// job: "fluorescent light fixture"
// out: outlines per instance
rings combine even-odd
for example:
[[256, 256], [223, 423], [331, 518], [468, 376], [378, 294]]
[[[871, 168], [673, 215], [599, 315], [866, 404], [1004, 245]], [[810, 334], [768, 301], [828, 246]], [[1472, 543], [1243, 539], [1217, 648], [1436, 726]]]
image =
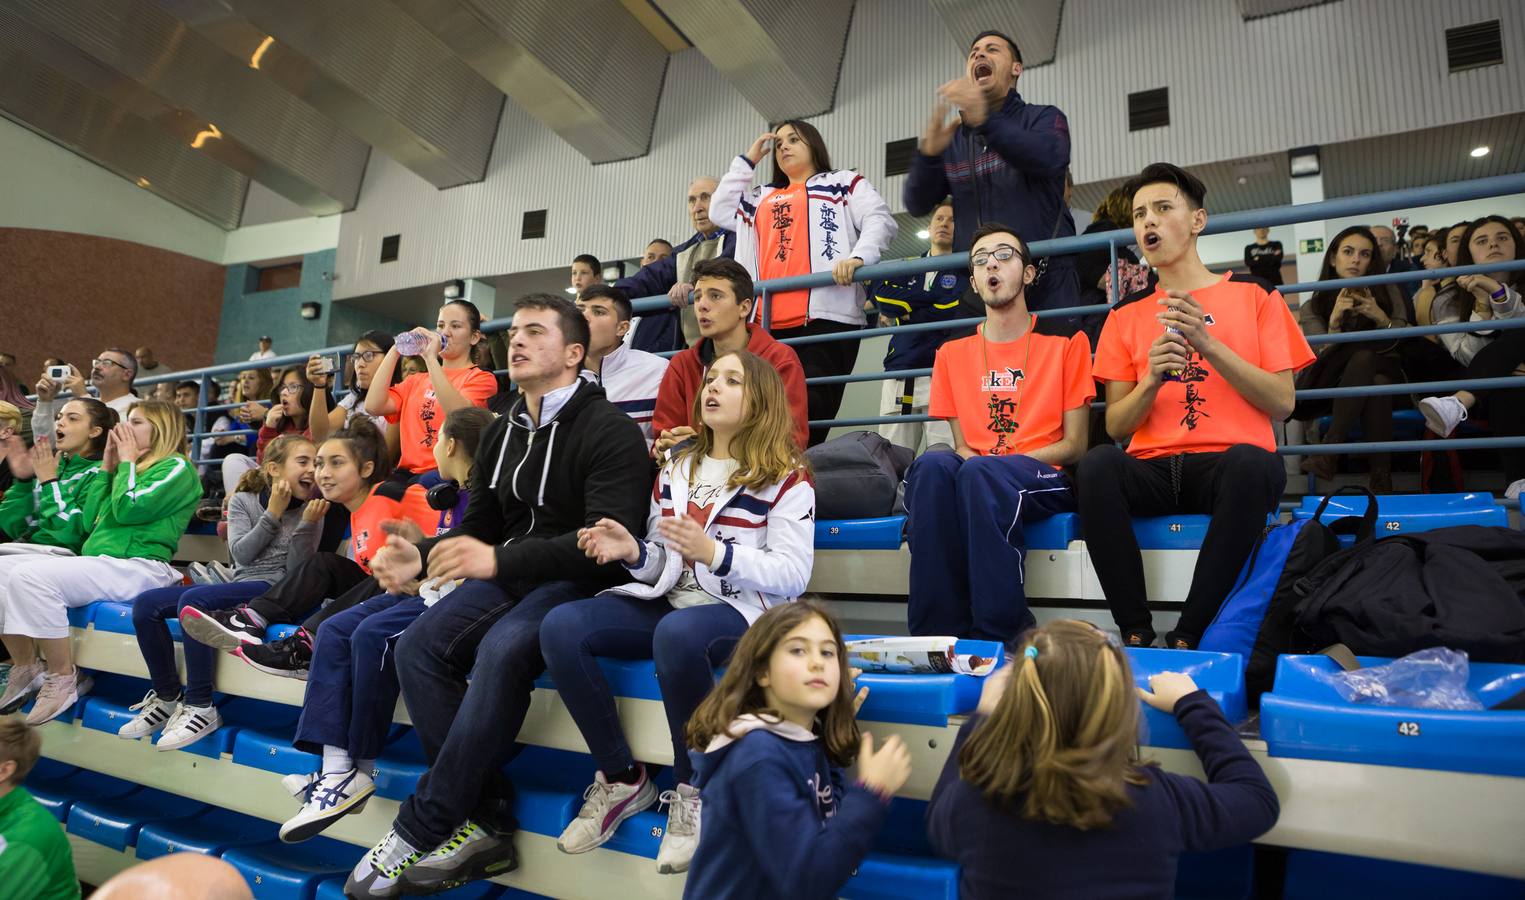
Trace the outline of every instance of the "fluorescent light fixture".
[[136, 181], [137, 186], [145, 189], [151, 186], [150, 180], [145, 177], [139, 177]]
[[266, 36], [256, 48], [250, 59], [249, 67], [256, 70], [260, 69], [262, 59], [274, 42], [273, 36]]
[[1473, 148], [1470, 152], [1470, 156], [1473, 158], [1481, 158], [1486, 156], [1491, 152], [1491, 148], [1486, 145], [1482, 145]]
[[930, 235], [929, 231], [925, 229], [917, 231], [917, 237], [921, 239], [928, 239]]
[[209, 123], [208, 128], [197, 133], [190, 145], [194, 149], [201, 149], [208, 139], [221, 139], [222, 134], [219, 128], [213, 124]]
[[1289, 151], [1289, 170], [1290, 176], [1295, 177], [1317, 175], [1321, 172], [1319, 153], [1319, 148], [1315, 146], [1309, 146]]

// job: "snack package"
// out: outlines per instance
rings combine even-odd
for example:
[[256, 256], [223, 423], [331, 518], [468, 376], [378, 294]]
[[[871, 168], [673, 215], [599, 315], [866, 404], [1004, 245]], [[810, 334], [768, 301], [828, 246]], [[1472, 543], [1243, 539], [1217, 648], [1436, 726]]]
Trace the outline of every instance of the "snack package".
[[845, 645], [850, 665], [865, 672], [895, 674], [959, 674], [982, 677], [993, 671], [1000, 659], [1000, 645], [983, 642], [967, 642], [994, 649], [994, 653], [983, 655], [958, 651], [959, 638], [949, 636], [920, 636], [873, 638], [847, 641]]

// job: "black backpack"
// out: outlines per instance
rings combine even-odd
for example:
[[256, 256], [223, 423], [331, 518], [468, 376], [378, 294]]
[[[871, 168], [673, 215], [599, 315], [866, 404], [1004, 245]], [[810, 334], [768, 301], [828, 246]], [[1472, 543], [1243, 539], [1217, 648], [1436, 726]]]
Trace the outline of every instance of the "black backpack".
[[1369, 545], [1353, 547], [1331, 557], [1310, 582], [1295, 615], [1293, 643], [1309, 649], [1342, 642], [1358, 655], [1400, 657], [1425, 648], [1441, 646], [1466, 652], [1475, 662], [1525, 663], [1525, 533], [1499, 527], [1466, 525], [1386, 538]]
[[804, 453], [813, 470], [817, 519], [838, 519], [882, 517], [904, 512], [898, 492], [906, 470], [914, 457], [914, 451], [893, 444], [876, 432], [855, 431], [810, 448]]

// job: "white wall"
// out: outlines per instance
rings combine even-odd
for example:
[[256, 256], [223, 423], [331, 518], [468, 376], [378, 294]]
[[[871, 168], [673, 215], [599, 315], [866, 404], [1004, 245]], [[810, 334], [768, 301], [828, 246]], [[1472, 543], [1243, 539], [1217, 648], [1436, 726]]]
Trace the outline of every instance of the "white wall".
[[[1057, 62], [1023, 74], [1023, 95], [1065, 109], [1074, 139], [1074, 178], [1081, 183], [1124, 175], [1155, 159], [1199, 164], [1525, 111], [1525, 5], [1513, 0], [1347, 0], [1246, 22], [1230, 0], [1180, 0], [1146, 5], [1129, 0], [1073, 0], [1065, 5]], [[336, 297], [350, 297], [466, 277], [564, 266], [579, 251], [605, 258], [627, 257], [655, 234], [678, 238], [687, 234], [681, 198], [687, 179], [698, 171], [717, 173], [761, 131], [764, 122], [694, 49], [673, 56], [647, 157], [595, 167], [511, 102], [506, 104], [487, 179], [441, 192], [379, 154], [372, 154], [357, 210], [342, 215]], [[883, 177], [883, 144], [920, 133], [936, 86], [961, 72], [964, 40], [950, 35], [930, 5], [920, 0], [858, 0], [833, 111], [813, 120], [828, 140], [836, 166], [861, 170], [899, 212], [902, 177]], [[1500, 18], [1506, 65], [1452, 75], [1445, 73], [1443, 27]], [[1126, 93], [1161, 86], [1171, 88], [1172, 126], [1133, 134], [1126, 132]], [[522, 213], [547, 208], [550, 228], [545, 240], [519, 241]], [[402, 234], [401, 259], [377, 264], [381, 237]]]

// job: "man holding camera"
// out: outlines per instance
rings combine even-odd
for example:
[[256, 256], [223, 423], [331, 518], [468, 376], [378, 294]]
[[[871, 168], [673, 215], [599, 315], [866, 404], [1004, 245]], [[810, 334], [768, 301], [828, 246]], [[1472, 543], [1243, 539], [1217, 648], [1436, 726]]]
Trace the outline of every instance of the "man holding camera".
[[117, 412], [119, 418], [125, 420], [130, 406], [141, 399], [131, 390], [137, 373], [137, 361], [133, 353], [120, 348], [108, 348], [98, 354], [92, 363], [88, 380], [73, 365], [48, 367], [36, 385], [38, 401], [32, 415], [32, 426], [34, 435], [51, 435], [54, 429], [55, 401], [66, 393], [76, 399], [90, 397], [92, 387], [98, 399]]

